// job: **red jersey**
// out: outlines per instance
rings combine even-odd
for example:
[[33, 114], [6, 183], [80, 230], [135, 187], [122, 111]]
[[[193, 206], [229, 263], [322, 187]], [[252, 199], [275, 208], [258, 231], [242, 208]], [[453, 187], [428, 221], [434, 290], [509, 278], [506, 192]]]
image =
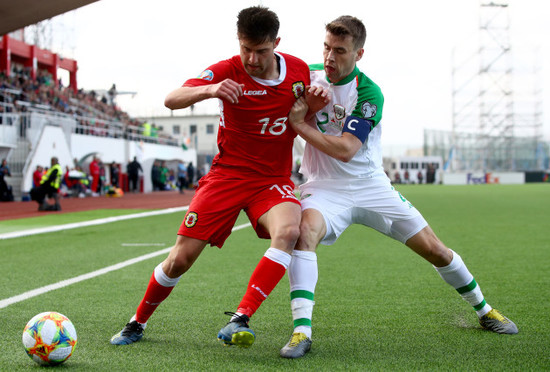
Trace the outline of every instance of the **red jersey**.
[[41, 172], [37, 170], [35, 170], [33, 174], [33, 187], [37, 187], [40, 186], [40, 182], [43, 175], [43, 172]]
[[290, 55], [276, 52], [279, 63], [280, 74], [278, 80], [263, 80], [250, 76], [244, 68], [239, 55], [212, 65], [197, 78], [187, 80], [183, 86], [198, 86], [218, 83], [228, 78], [240, 84], [244, 84], [243, 94], [237, 105], [220, 99], [220, 122], [217, 141], [219, 152], [213, 160], [212, 171], [221, 171], [233, 177], [242, 178], [290, 176], [292, 167], [292, 153], [293, 141], [296, 135], [288, 122], [288, 115], [292, 106], [305, 90], [305, 86], [310, 85], [310, 75], [308, 65], [301, 60]]

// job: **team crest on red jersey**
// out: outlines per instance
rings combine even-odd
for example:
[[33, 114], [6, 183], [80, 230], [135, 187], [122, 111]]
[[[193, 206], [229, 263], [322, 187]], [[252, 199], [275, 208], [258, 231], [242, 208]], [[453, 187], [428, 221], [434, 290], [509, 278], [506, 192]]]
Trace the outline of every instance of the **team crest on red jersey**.
[[184, 223], [186, 227], [190, 228], [196, 225], [196, 224], [198, 220], [198, 216], [196, 212], [188, 212], [185, 217], [184, 219]]
[[300, 97], [301, 97], [305, 90], [305, 85], [302, 81], [298, 81], [298, 82], [293, 83], [292, 88], [293, 93], [296, 99], [297, 99]]

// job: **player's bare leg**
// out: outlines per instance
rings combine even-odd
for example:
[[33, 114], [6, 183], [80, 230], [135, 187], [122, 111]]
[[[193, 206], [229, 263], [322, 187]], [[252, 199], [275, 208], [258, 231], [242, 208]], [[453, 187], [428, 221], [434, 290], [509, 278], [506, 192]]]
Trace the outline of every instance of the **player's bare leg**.
[[298, 204], [290, 202], [286, 202], [276, 205], [258, 219], [258, 224], [271, 234], [271, 246], [266, 252], [256, 267], [250, 279], [246, 292], [235, 313], [225, 312], [233, 317], [218, 333], [218, 339], [222, 341], [227, 345], [235, 345], [243, 347], [250, 347], [255, 339], [255, 333], [248, 327], [250, 318], [268, 296], [284, 275], [291, 261], [291, 253], [298, 239], [301, 214], [301, 210]]
[[111, 338], [111, 344], [120, 345], [127, 345], [138, 341], [142, 338], [145, 327], [149, 318], [160, 304], [167, 298], [183, 274], [191, 267], [206, 245], [206, 241], [199, 240], [183, 236], [177, 236], [176, 243], [165, 260], [156, 267], [151, 277], [145, 294], [134, 315], [122, 330]]

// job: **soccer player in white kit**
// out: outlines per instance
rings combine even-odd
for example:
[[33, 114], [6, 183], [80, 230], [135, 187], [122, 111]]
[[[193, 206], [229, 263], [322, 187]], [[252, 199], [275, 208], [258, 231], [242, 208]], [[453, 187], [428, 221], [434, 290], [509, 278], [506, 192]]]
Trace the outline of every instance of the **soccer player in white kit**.
[[381, 128], [380, 124], [384, 99], [379, 87], [355, 66], [363, 56], [366, 31], [362, 22], [355, 17], [342, 16], [327, 25], [324, 46], [324, 64], [310, 65], [311, 87], [306, 94], [323, 95], [331, 98], [329, 104], [315, 114], [314, 120], [306, 120], [307, 104], [303, 97], [294, 104], [288, 119], [296, 132], [307, 141], [301, 167], [307, 182], [301, 186], [302, 219], [300, 227], [300, 237], [293, 253], [288, 273], [290, 282], [291, 306], [295, 328], [290, 340], [280, 351], [281, 357], [298, 358], [306, 354], [311, 348], [311, 322], [314, 303], [314, 292], [318, 276], [316, 250], [317, 244], [331, 245], [352, 224], [361, 224], [372, 228], [406, 245], [433, 265], [444, 281], [453, 287], [476, 310], [482, 328], [499, 333], [513, 334], [518, 332], [516, 325], [486, 302], [480, 288], [459, 255], [441, 242], [416, 208], [393, 188], [382, 167]]

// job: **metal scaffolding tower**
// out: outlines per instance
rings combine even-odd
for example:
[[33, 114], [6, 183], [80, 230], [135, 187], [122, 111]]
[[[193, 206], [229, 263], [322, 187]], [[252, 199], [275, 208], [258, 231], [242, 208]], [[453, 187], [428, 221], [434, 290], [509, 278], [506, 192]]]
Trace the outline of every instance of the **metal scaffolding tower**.
[[[465, 164], [458, 164], [465, 159], [471, 170], [517, 170], [523, 167], [525, 152], [525, 144], [532, 142], [533, 149], [537, 148], [542, 131], [541, 90], [535, 86], [540, 79], [533, 78], [537, 73], [536, 69], [528, 72], [529, 80], [522, 71], [516, 72], [510, 39], [510, 11], [508, 1], [502, 0], [497, 3], [480, 0], [479, 17], [479, 47], [459, 62], [455, 52], [453, 59], [453, 108], [452, 151], [457, 157], [453, 159], [454, 169], [464, 169]], [[525, 92], [525, 84], [528, 80], [534, 85]], [[466, 136], [469, 141], [462, 141]]]

